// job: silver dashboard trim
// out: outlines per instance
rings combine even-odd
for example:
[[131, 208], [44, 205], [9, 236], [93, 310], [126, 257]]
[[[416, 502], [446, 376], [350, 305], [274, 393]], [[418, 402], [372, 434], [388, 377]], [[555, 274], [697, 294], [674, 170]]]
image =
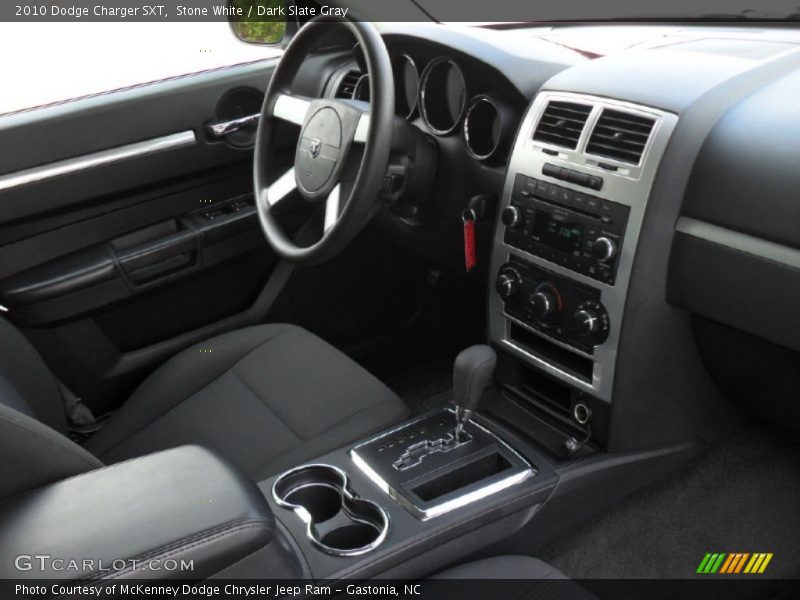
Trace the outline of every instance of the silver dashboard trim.
[[[544, 370], [555, 377], [606, 402], [611, 402], [620, 330], [637, 243], [652, 185], [667, 144], [678, 119], [676, 115], [652, 108], [607, 98], [568, 92], [546, 91], [538, 94], [527, 110], [511, 153], [499, 211], [508, 205], [513, 191], [515, 177], [519, 173], [573, 190], [591, 194], [628, 206], [630, 211], [618, 262], [615, 285], [609, 285], [504, 243], [504, 224], [497, 218], [490, 273], [494, 274], [513, 256], [558, 275], [601, 290], [601, 301], [609, 313], [610, 331], [606, 341], [594, 348], [591, 380], [587, 381], [565, 372], [562, 367], [522, 346], [510, 338], [510, 322], [504, 313], [503, 303], [491, 287], [489, 294], [489, 330], [491, 340], [527, 363]], [[622, 110], [655, 119], [655, 124], [638, 166], [621, 163], [619, 171], [612, 172], [599, 167], [599, 161], [618, 164], [586, 154], [585, 147], [603, 108]], [[547, 104], [554, 99], [591, 105], [592, 109], [574, 151], [533, 140], [533, 132]], [[604, 177], [603, 190], [597, 192], [541, 174], [545, 162]], [[574, 354], [586, 357], [583, 353], [573, 349]]]
[[546, 332], [540, 331], [532, 327], [523, 321], [507, 313], [504, 313], [506, 318], [511, 322], [525, 329], [531, 333], [549, 341], [560, 347], [570, 351], [582, 357], [591, 359], [593, 356], [589, 353], [549, 336]]
[[760, 258], [798, 269], [800, 269], [800, 249], [794, 248], [747, 234], [725, 228], [688, 217], [679, 217], [675, 228], [678, 232]]
[[38, 182], [129, 159], [150, 155], [155, 153], [190, 145], [196, 143], [196, 136], [193, 130], [189, 130], [165, 136], [107, 149], [7, 174], [0, 176], [0, 192]]

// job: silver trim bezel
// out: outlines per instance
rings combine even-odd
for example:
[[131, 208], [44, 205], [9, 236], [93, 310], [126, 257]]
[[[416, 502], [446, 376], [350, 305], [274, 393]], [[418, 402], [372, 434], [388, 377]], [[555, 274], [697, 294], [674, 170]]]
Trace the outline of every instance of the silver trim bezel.
[[146, 140], [66, 159], [11, 173], [0, 175], [0, 191], [3, 191], [76, 173], [92, 168], [116, 163], [124, 160], [142, 157], [169, 150], [191, 145], [197, 142], [195, 131], [189, 130], [161, 137]]
[[[406, 422], [399, 426], [384, 432], [365, 441], [350, 449], [348, 453], [352, 461], [362, 472], [368, 478], [380, 489], [413, 515], [422, 521], [426, 521], [462, 508], [517, 485], [538, 474], [537, 470], [531, 463], [495, 434], [472, 419], [467, 422], [489, 436], [522, 463], [523, 468], [491, 483], [452, 499], [427, 507], [418, 506], [408, 499], [398, 490], [394, 488], [370, 466], [358, 452], [359, 448], [402, 430], [428, 418], [433, 413], [429, 413]], [[454, 413], [453, 409], [449, 408], [444, 411]]]
[[[587, 381], [568, 372], [562, 367], [524, 347], [510, 338], [510, 321], [504, 311], [503, 303], [492, 287], [489, 292], [489, 327], [491, 340], [524, 362], [540, 369], [571, 386], [611, 403], [621, 325], [623, 318], [627, 291], [640, 232], [652, 186], [660, 162], [678, 119], [676, 115], [652, 108], [612, 99], [569, 92], [546, 91], [538, 94], [529, 107], [521, 125], [510, 158], [499, 211], [509, 205], [516, 175], [522, 174], [580, 192], [587, 193], [628, 206], [630, 210], [628, 221], [619, 254], [615, 284], [609, 285], [555, 263], [508, 245], [504, 241], [505, 227], [497, 218], [491, 271], [494, 275], [513, 256], [561, 276], [600, 290], [602, 303], [608, 312], [610, 321], [609, 335], [604, 342], [596, 346], [591, 357], [593, 364], [591, 381]], [[655, 119], [655, 123], [638, 167], [622, 162], [617, 172], [602, 169], [597, 163], [617, 164], [609, 160], [600, 160], [583, 152], [598, 117], [603, 108], [622, 110]], [[533, 133], [546, 106], [553, 99], [593, 106], [575, 151], [533, 140]], [[602, 191], [595, 191], [541, 174], [544, 162], [604, 177]], [[587, 357], [587, 353], [563, 344], [541, 332], [536, 332], [546, 339], [582, 357]], [[544, 149], [556, 154], [547, 154]]]
[[[416, 75], [417, 89], [414, 95], [413, 105], [404, 117], [407, 121], [411, 121], [416, 115], [419, 103], [420, 93], [420, 72], [416, 62], [409, 54], [405, 53], [391, 54], [389, 58], [401, 58], [408, 62], [412, 67]], [[395, 86], [397, 79], [396, 81], [397, 73], [393, 72], [395, 79]]]
[[[363, 555], [376, 549], [384, 542], [388, 535], [391, 523], [389, 513], [375, 502], [362, 497], [355, 494], [350, 486], [350, 479], [346, 472], [340, 468], [326, 463], [312, 463], [299, 466], [288, 470], [279, 475], [273, 483], [271, 490], [273, 501], [279, 506], [293, 511], [304, 524], [306, 537], [311, 544], [318, 549], [330, 555], [342, 557], [351, 557]], [[384, 524], [377, 538], [369, 544], [355, 549], [344, 550], [326, 545], [316, 538], [313, 518], [303, 506], [284, 501], [279, 497], [276, 488], [283, 479], [301, 471], [320, 468], [328, 469], [338, 475], [341, 481], [337, 489], [343, 497], [343, 510], [344, 508], [344, 500], [354, 500], [372, 505], [382, 517]], [[324, 483], [318, 484], [306, 484], [295, 489], [300, 489], [314, 485], [332, 487]], [[355, 522], [365, 522], [352, 515], [349, 515]]]
[[485, 94], [480, 94], [475, 96], [468, 102], [463, 121], [462, 133], [465, 149], [470, 156], [479, 161], [485, 161], [489, 159], [496, 153], [502, 138], [502, 130], [500, 136], [495, 142], [493, 147], [488, 153], [482, 154], [475, 152], [471, 145], [469, 137], [469, 122], [470, 116], [476, 107], [482, 103], [487, 103], [495, 110], [495, 120], [500, 120], [500, 111], [496, 102], [489, 96]]
[[352, 100], [356, 100], [364, 102], [370, 102], [358, 96], [360, 91], [361, 92], [364, 84], [369, 85], [370, 77], [367, 73], [361, 75], [354, 86], [353, 91]]
[[[463, 71], [458, 63], [454, 60], [445, 56], [432, 59], [426, 66], [421, 76], [420, 83], [420, 99], [418, 103], [421, 115], [426, 125], [432, 133], [438, 136], [445, 136], [450, 134], [458, 128], [462, 121], [467, 104], [468, 92], [466, 78]], [[464, 85], [464, 96], [458, 116], [451, 127], [446, 129], [438, 129], [431, 124], [426, 109], [426, 91], [429, 77], [433, 69], [444, 63], [449, 63], [458, 71]]]

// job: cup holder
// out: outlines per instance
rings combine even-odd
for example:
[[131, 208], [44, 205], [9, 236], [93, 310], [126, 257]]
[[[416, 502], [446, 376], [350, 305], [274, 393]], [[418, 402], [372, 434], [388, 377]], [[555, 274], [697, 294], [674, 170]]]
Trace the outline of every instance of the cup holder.
[[305, 525], [307, 538], [318, 549], [335, 556], [355, 556], [364, 554], [378, 547], [387, 536], [389, 525], [388, 514], [374, 502], [359, 497], [350, 488], [347, 474], [338, 468], [327, 465], [306, 465], [291, 470], [283, 474], [275, 481], [272, 491], [274, 500], [279, 506], [292, 510]]

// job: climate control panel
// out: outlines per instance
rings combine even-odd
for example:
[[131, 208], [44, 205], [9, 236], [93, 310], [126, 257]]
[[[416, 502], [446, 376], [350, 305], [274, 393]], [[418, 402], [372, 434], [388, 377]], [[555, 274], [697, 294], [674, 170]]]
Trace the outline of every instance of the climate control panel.
[[608, 313], [600, 301], [601, 293], [598, 289], [555, 274], [517, 258], [513, 257], [499, 269], [494, 287], [503, 302], [505, 314], [538, 331], [563, 343], [590, 354], [596, 345], [603, 343], [608, 336], [610, 325]]

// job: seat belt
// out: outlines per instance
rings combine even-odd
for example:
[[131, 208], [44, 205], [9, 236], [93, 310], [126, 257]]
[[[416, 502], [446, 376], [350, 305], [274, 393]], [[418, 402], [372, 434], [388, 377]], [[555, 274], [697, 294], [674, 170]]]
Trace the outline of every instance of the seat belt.
[[82, 439], [86, 439], [101, 429], [102, 425], [97, 420], [91, 410], [83, 403], [82, 399], [76, 396], [64, 383], [57, 379], [61, 392], [68, 424], [69, 431]]

